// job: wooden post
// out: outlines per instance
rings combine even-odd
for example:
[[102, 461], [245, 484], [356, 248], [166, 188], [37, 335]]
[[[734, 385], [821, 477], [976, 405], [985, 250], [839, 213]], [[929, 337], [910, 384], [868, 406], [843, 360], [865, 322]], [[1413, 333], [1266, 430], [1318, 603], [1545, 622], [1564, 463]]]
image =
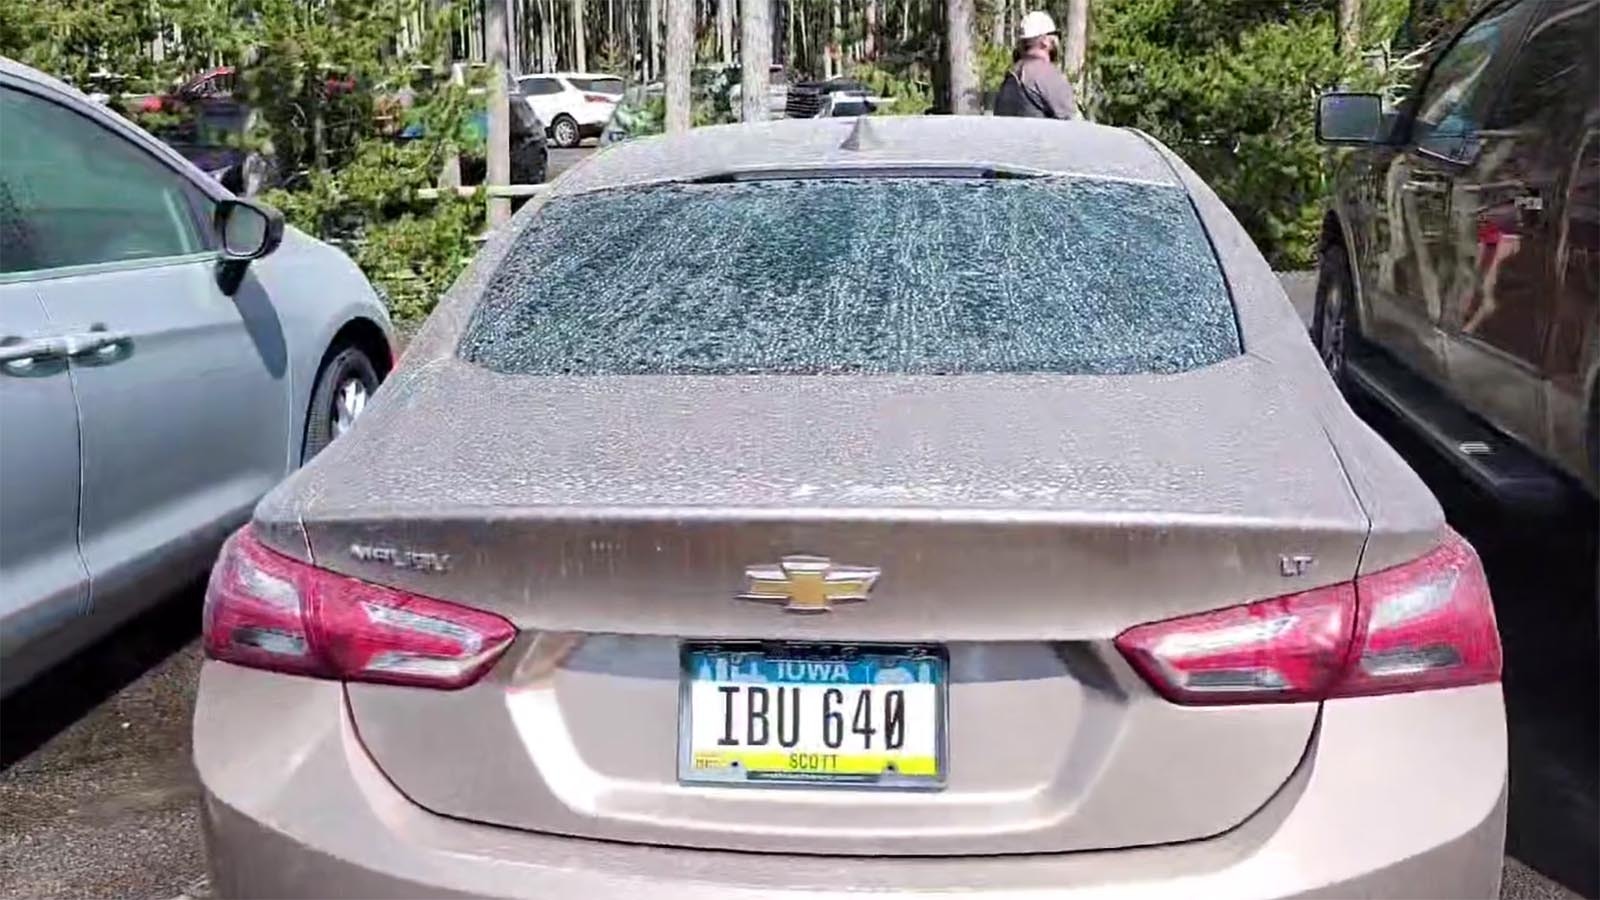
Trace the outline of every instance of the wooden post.
[[665, 131], [670, 134], [686, 132], [691, 124], [690, 71], [694, 53], [694, 0], [667, 0], [667, 26], [665, 92]]
[[1080, 110], [1085, 106], [1085, 66], [1087, 53], [1089, 9], [1090, 0], [1068, 0], [1065, 28], [1063, 36], [1062, 56], [1066, 76], [1077, 94]]
[[[507, 86], [507, 55], [506, 0], [485, 0], [485, 50], [489, 65], [487, 159], [485, 184], [491, 188], [509, 185], [510, 173], [509, 145], [510, 141], [510, 121]], [[510, 217], [510, 203], [508, 199], [491, 193], [487, 201], [487, 226], [492, 230], [504, 224]]]
[[741, 122], [763, 121], [769, 118], [768, 102], [772, 33], [770, 22], [772, 0], [741, 0], [740, 18], [741, 22]]
[[976, 115], [980, 113], [981, 100], [973, 44], [973, 0], [947, 0], [948, 58], [950, 73], [949, 79], [951, 112], [957, 115]]

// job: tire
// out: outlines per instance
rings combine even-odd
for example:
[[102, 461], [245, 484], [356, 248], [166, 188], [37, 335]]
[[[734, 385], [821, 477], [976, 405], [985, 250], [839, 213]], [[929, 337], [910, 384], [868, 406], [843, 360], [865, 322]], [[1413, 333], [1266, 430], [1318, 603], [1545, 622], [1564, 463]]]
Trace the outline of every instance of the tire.
[[554, 119], [551, 125], [551, 137], [556, 146], [563, 148], [577, 147], [581, 140], [581, 130], [576, 122], [571, 116], [563, 114]]
[[308, 410], [301, 463], [309, 462], [352, 424], [378, 386], [379, 378], [374, 364], [365, 352], [355, 346], [346, 346], [337, 349], [326, 359], [317, 377]]
[[1346, 361], [1351, 344], [1358, 335], [1351, 311], [1355, 296], [1347, 251], [1341, 244], [1329, 243], [1321, 251], [1311, 331], [1311, 339], [1331, 377], [1342, 390], [1348, 386]]

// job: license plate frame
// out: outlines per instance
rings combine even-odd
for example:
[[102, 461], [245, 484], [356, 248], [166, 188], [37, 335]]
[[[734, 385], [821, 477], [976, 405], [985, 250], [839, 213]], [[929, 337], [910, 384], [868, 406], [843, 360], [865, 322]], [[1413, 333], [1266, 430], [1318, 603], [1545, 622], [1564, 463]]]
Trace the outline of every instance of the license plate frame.
[[[949, 660], [947, 651], [939, 645], [905, 644], [733, 641], [693, 641], [680, 644], [677, 778], [680, 784], [692, 787], [732, 787], [758, 789], [847, 789], [877, 791], [940, 791], [946, 787], [949, 771], [948, 740], [948, 712]], [[908, 775], [896, 772], [867, 775], [848, 773], [804, 773], [742, 770], [730, 768], [708, 770], [696, 768], [693, 741], [693, 705], [694, 663], [699, 654], [731, 655], [757, 654], [764, 660], [809, 662], [834, 661], [852, 662], [867, 659], [931, 664], [934, 674], [934, 774]]]

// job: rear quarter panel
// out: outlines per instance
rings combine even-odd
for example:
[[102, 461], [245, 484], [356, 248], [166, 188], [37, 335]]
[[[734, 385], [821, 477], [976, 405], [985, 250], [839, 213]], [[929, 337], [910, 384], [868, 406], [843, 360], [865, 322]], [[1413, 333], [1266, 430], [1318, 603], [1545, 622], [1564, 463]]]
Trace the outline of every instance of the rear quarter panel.
[[310, 398], [320, 366], [339, 330], [352, 321], [364, 318], [380, 328], [394, 347], [393, 327], [386, 309], [373, 287], [352, 261], [341, 252], [292, 228], [287, 228], [281, 245], [273, 254], [251, 265], [251, 277], [258, 280], [268, 293], [281, 322], [290, 360], [290, 426], [285, 449], [288, 469], [298, 467]]
[[1236, 309], [1246, 354], [1270, 361], [1282, 375], [1284, 388], [1318, 420], [1341, 463], [1354, 495], [1371, 524], [1359, 571], [1365, 575], [1417, 558], [1439, 544], [1446, 527], [1442, 510], [1425, 485], [1397, 453], [1353, 413], [1326, 372], [1278, 278], [1247, 233], [1217, 195], [1174, 153], [1150, 139], [1172, 166], [1187, 190], [1217, 254]]

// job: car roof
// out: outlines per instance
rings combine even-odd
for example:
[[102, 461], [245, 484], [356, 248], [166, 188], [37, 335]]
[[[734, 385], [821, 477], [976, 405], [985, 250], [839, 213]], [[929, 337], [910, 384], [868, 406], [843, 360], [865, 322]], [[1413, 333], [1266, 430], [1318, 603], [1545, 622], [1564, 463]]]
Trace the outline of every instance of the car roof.
[[0, 72], [13, 77], [74, 95], [79, 93], [76, 88], [59, 79], [3, 56], [0, 56]]
[[1138, 132], [1075, 121], [965, 116], [890, 117], [799, 119], [695, 128], [683, 134], [636, 139], [609, 147], [559, 179], [552, 188], [555, 195], [569, 195], [653, 182], [684, 181], [750, 170], [770, 169], [923, 166], [995, 167], [1057, 174], [1142, 182], [1178, 187], [1182, 184], [1153, 141]]

